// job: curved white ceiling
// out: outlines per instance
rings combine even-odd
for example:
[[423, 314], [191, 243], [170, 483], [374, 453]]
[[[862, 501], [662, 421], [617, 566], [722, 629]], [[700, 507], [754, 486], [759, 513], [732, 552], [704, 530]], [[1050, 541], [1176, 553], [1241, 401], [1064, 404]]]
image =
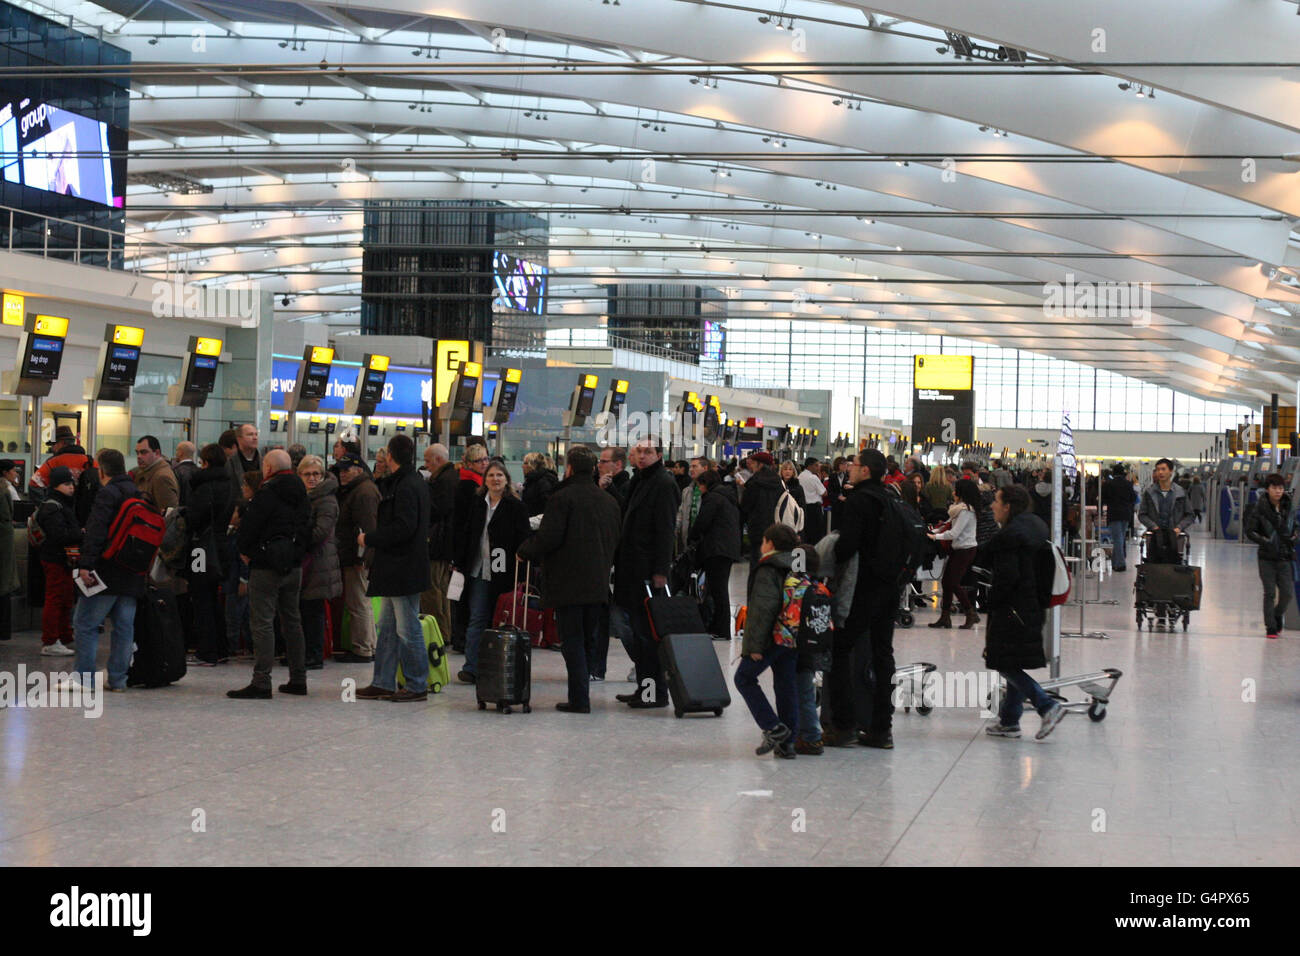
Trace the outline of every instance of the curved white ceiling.
[[[1229, 0], [1009, 4], [1002, 0], [883, 0], [878, 4], [781, 0], [744, 5], [676, 0], [550, 0], [275, 2], [259, 0], [103, 0], [100, 4], [56, 0], [27, 7], [71, 17], [133, 53], [130, 174], [177, 174], [212, 186], [210, 195], [164, 195], [150, 186], [131, 187], [127, 219], [139, 238], [191, 247], [181, 256], [197, 274], [254, 276], [291, 299], [288, 316], [354, 326], [359, 305], [360, 201], [370, 198], [494, 199], [550, 217], [555, 319], [589, 324], [600, 311], [597, 283], [633, 276], [686, 276], [729, 289], [732, 315], [814, 318], [955, 335], [1052, 353], [1213, 398], [1254, 403], [1274, 390], [1289, 394], [1300, 376], [1300, 248], [1292, 234], [1300, 208], [1300, 104], [1295, 63], [1300, 27], [1294, 2]], [[1151, 283], [1152, 321], [1055, 319], [1043, 310], [1044, 285], [1069, 276], [1079, 281]], [[939, 52], [948, 31], [1029, 52], [1029, 63], [970, 62]]]

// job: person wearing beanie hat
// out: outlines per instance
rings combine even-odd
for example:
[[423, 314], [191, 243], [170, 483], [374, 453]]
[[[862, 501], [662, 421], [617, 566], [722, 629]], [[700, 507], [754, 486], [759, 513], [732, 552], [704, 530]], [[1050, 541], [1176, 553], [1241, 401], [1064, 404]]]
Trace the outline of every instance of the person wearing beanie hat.
[[899, 594], [897, 575], [884, 573], [892, 568], [883, 567], [896, 558], [901, 571], [904, 555], [878, 555], [877, 545], [889, 501], [882, 480], [888, 469], [885, 457], [878, 449], [860, 451], [856, 465], [850, 467], [853, 489], [844, 502], [838, 540], [834, 550], [835, 562], [841, 566], [856, 556], [859, 560], [853, 602], [843, 628], [836, 630], [833, 643], [829, 707], [832, 727], [825, 731], [822, 742], [833, 747], [853, 744], [855, 729], [858, 743], [882, 749], [893, 749], [891, 688], [894, 668], [893, 633]]
[[76, 483], [71, 471], [67, 466], [56, 466], [49, 471], [49, 496], [36, 513], [36, 522], [44, 537], [39, 548], [39, 557], [45, 578], [45, 598], [41, 617], [42, 639], [41, 654], [45, 656], [70, 656], [75, 654], [72, 627], [72, 614], [75, 601], [69, 548], [76, 548], [82, 542], [82, 531], [75, 512], [74, 501]]

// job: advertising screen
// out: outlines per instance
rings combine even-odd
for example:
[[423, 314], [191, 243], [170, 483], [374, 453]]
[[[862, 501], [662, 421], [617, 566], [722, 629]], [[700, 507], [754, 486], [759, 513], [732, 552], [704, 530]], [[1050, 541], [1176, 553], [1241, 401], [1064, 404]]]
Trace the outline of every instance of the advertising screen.
[[703, 360], [722, 361], [725, 357], [725, 328], [721, 323], [705, 319], [703, 323], [703, 336], [701, 356]]
[[27, 97], [6, 97], [0, 93], [0, 173], [6, 181], [45, 191], [86, 200], [100, 205], [119, 208], [124, 205], [126, 136], [123, 130], [54, 105]]
[[64, 344], [64, 340], [60, 338], [45, 337], [32, 334], [29, 338], [29, 343], [26, 358], [22, 372], [23, 377], [43, 379], [56, 379], [59, 373]]
[[494, 304], [507, 308], [542, 315], [545, 311], [545, 300], [548, 271], [546, 267], [497, 251], [493, 258], [494, 287], [496, 296]]

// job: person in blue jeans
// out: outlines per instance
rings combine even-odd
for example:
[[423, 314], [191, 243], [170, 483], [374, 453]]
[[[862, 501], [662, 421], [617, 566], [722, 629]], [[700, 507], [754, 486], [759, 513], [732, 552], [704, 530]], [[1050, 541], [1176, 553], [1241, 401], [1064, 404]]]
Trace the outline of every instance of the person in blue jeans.
[[96, 458], [100, 484], [91, 508], [77, 566], [77, 574], [84, 585], [91, 586], [96, 578], [108, 587], [91, 597], [80, 595], [73, 616], [76, 653], [75, 666], [83, 686], [93, 687], [98, 648], [99, 626], [107, 619], [111, 620], [111, 640], [107, 668], [108, 691], [124, 691], [134, 643], [134, 628], [137, 600], [145, 595], [146, 575], [135, 573], [102, 556], [108, 541], [108, 531], [127, 499], [138, 497], [136, 487], [126, 471], [124, 456], [116, 449], [102, 449]]
[[472, 684], [477, 682], [479, 648], [483, 631], [490, 627], [498, 597], [514, 588], [516, 581], [515, 566], [518, 547], [531, 533], [527, 509], [513, 491], [507, 470], [503, 464], [492, 462], [484, 473], [482, 488], [472, 502], [462, 547], [455, 566], [465, 574], [465, 589], [462, 599], [468, 612], [464, 667], [456, 674], [459, 681]]
[[1126, 545], [1133, 514], [1132, 488], [1122, 464], [1116, 464], [1112, 469], [1111, 475], [1101, 487], [1101, 503], [1105, 509], [1112, 548], [1112, 567], [1115, 572], [1122, 572], [1126, 570]]
[[984, 655], [987, 665], [999, 672], [1008, 685], [1000, 706], [998, 722], [985, 728], [989, 736], [1016, 738], [1021, 737], [1020, 720], [1027, 698], [1043, 720], [1035, 738], [1041, 740], [1049, 735], [1066, 713], [1061, 704], [1050, 697], [1026, 671], [1047, 666], [1042, 634], [1047, 615], [1039, 580], [1042, 552], [1050, 546], [1047, 525], [1030, 510], [1029, 494], [1022, 486], [1012, 485], [997, 490], [991, 510], [1002, 529], [981, 548], [980, 562], [992, 571]]
[[[777, 757], [791, 759], [796, 757], [794, 738], [799, 729], [799, 703], [796, 674], [798, 656], [795, 633], [782, 621], [785, 578], [791, 571], [798, 539], [795, 530], [783, 524], [773, 524], [763, 533], [758, 560], [749, 575], [746, 616], [742, 646], [742, 660], [735, 673], [734, 684], [762, 732], [762, 739], [755, 751], [759, 757], [773, 751]], [[769, 667], [772, 671], [776, 708], [775, 712], [758, 683], [759, 676]]]

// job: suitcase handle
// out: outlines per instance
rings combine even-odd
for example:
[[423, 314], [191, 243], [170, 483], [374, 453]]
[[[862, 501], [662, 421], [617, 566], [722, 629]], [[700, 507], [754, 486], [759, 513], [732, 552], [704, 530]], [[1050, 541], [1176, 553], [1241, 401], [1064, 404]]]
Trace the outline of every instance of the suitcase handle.
[[[654, 593], [651, 582], [647, 580], [644, 584], [648, 597], [653, 597]], [[664, 587], [665, 594], [671, 597], [671, 591], [666, 584]]]
[[[525, 573], [525, 601], [530, 589], [531, 561], [527, 561], [516, 556], [514, 574], [514, 589], [511, 596], [511, 627], [518, 629], [517, 619], [518, 601], [519, 566], [521, 562], [526, 564]], [[525, 624], [527, 619], [525, 615]]]

